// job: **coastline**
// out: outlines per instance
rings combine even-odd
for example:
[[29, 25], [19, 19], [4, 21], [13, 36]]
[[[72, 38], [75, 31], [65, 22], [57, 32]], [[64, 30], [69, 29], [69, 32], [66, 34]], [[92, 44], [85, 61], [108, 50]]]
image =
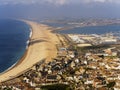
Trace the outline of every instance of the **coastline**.
[[[30, 68], [35, 64], [41, 60], [46, 58], [46, 61], [52, 60], [50, 59], [53, 58], [57, 55], [57, 50], [55, 45], [60, 42], [58, 40], [56, 36], [56, 35], [51, 32], [50, 27], [46, 26], [48, 25], [39, 24], [34, 22], [22, 20], [24, 22], [29, 25], [30, 25], [30, 33], [29, 40], [27, 42], [26, 50], [24, 54], [20, 60], [13, 65], [7, 70], [4, 72], [0, 74], [0, 82], [3, 82], [11, 79], [16, 77], [21, 74], [25, 71]], [[51, 52], [54, 52], [52, 55]], [[33, 41], [35, 40], [38, 42]], [[52, 47], [49, 46], [51, 45]]]
[[30, 25], [25, 22], [27, 21], [23, 20], [19, 20], [17, 21], [21, 21], [25, 23], [29, 26], [30, 33], [29, 34], [29, 38], [26, 43], [26, 48], [24, 53], [23, 56], [22, 55], [20, 59], [15, 62], [17, 63], [15, 63], [10, 67], [6, 70], [1, 73], [0, 74], [1, 75], [9, 71], [21, 63], [25, 58], [25, 57], [27, 54], [30, 41], [30, 40], [32, 37], [32, 33], [33, 31]]

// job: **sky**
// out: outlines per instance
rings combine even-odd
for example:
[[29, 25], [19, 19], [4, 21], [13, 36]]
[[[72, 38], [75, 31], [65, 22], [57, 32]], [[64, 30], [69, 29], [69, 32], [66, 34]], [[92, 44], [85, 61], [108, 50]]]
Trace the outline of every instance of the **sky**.
[[47, 18], [66, 18], [64, 17], [73, 18], [120, 18], [120, 0], [0, 0], [0, 18], [21, 18], [28, 19], [39, 20]]

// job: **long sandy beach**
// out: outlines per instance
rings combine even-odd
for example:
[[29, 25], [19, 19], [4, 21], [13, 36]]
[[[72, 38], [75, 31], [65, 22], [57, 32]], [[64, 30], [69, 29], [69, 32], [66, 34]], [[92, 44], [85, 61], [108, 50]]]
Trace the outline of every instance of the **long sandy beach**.
[[29, 68], [31, 67], [38, 62], [43, 59], [47, 59], [45, 60], [48, 61], [55, 57], [56, 57], [57, 53], [56, 44], [60, 42], [59, 41], [56, 35], [56, 34], [51, 33], [51, 29], [50, 31], [51, 28], [45, 25], [36, 23], [34, 22], [28, 21], [24, 21], [31, 26], [32, 31], [32, 35], [30, 39], [30, 43], [28, 49], [26, 51], [25, 55], [23, 57], [14, 67], [7, 71], [1, 74], [0, 75], [0, 82], [2, 82], [13, 78], [19, 75]]

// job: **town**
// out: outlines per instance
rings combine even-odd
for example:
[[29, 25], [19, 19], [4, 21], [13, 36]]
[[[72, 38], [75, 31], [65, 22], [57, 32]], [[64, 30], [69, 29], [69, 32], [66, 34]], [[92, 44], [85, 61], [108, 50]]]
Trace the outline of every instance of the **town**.
[[[119, 44], [120, 44], [118, 37], [116, 37], [110, 33], [102, 35], [92, 34], [87, 35], [81, 34], [56, 34], [59, 39], [61, 43], [62, 44], [56, 45], [56, 46], [58, 50], [56, 58], [53, 58], [53, 60], [49, 62], [46, 62], [45, 59], [37, 63], [31, 68], [22, 74], [17, 77], [5, 82], [0, 83], [0, 89], [3, 90], [63, 90], [109, 90], [120, 90], [120, 48]], [[61, 36], [63, 37], [61, 39], [60, 35]], [[57, 89], [54, 88], [57, 87]]]

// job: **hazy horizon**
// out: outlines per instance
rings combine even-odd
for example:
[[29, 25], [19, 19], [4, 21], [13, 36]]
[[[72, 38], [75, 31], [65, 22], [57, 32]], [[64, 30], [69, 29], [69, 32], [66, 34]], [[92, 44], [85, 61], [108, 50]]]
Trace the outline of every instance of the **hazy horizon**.
[[71, 0], [28, 0], [0, 0], [0, 18], [22, 18], [26, 19], [39, 20], [47, 18], [62, 18], [66, 17], [71, 18], [120, 18], [120, 11], [119, 13], [120, 7], [120, 0], [115, 0], [117, 1], [111, 0], [73, 0], [75, 1]]

